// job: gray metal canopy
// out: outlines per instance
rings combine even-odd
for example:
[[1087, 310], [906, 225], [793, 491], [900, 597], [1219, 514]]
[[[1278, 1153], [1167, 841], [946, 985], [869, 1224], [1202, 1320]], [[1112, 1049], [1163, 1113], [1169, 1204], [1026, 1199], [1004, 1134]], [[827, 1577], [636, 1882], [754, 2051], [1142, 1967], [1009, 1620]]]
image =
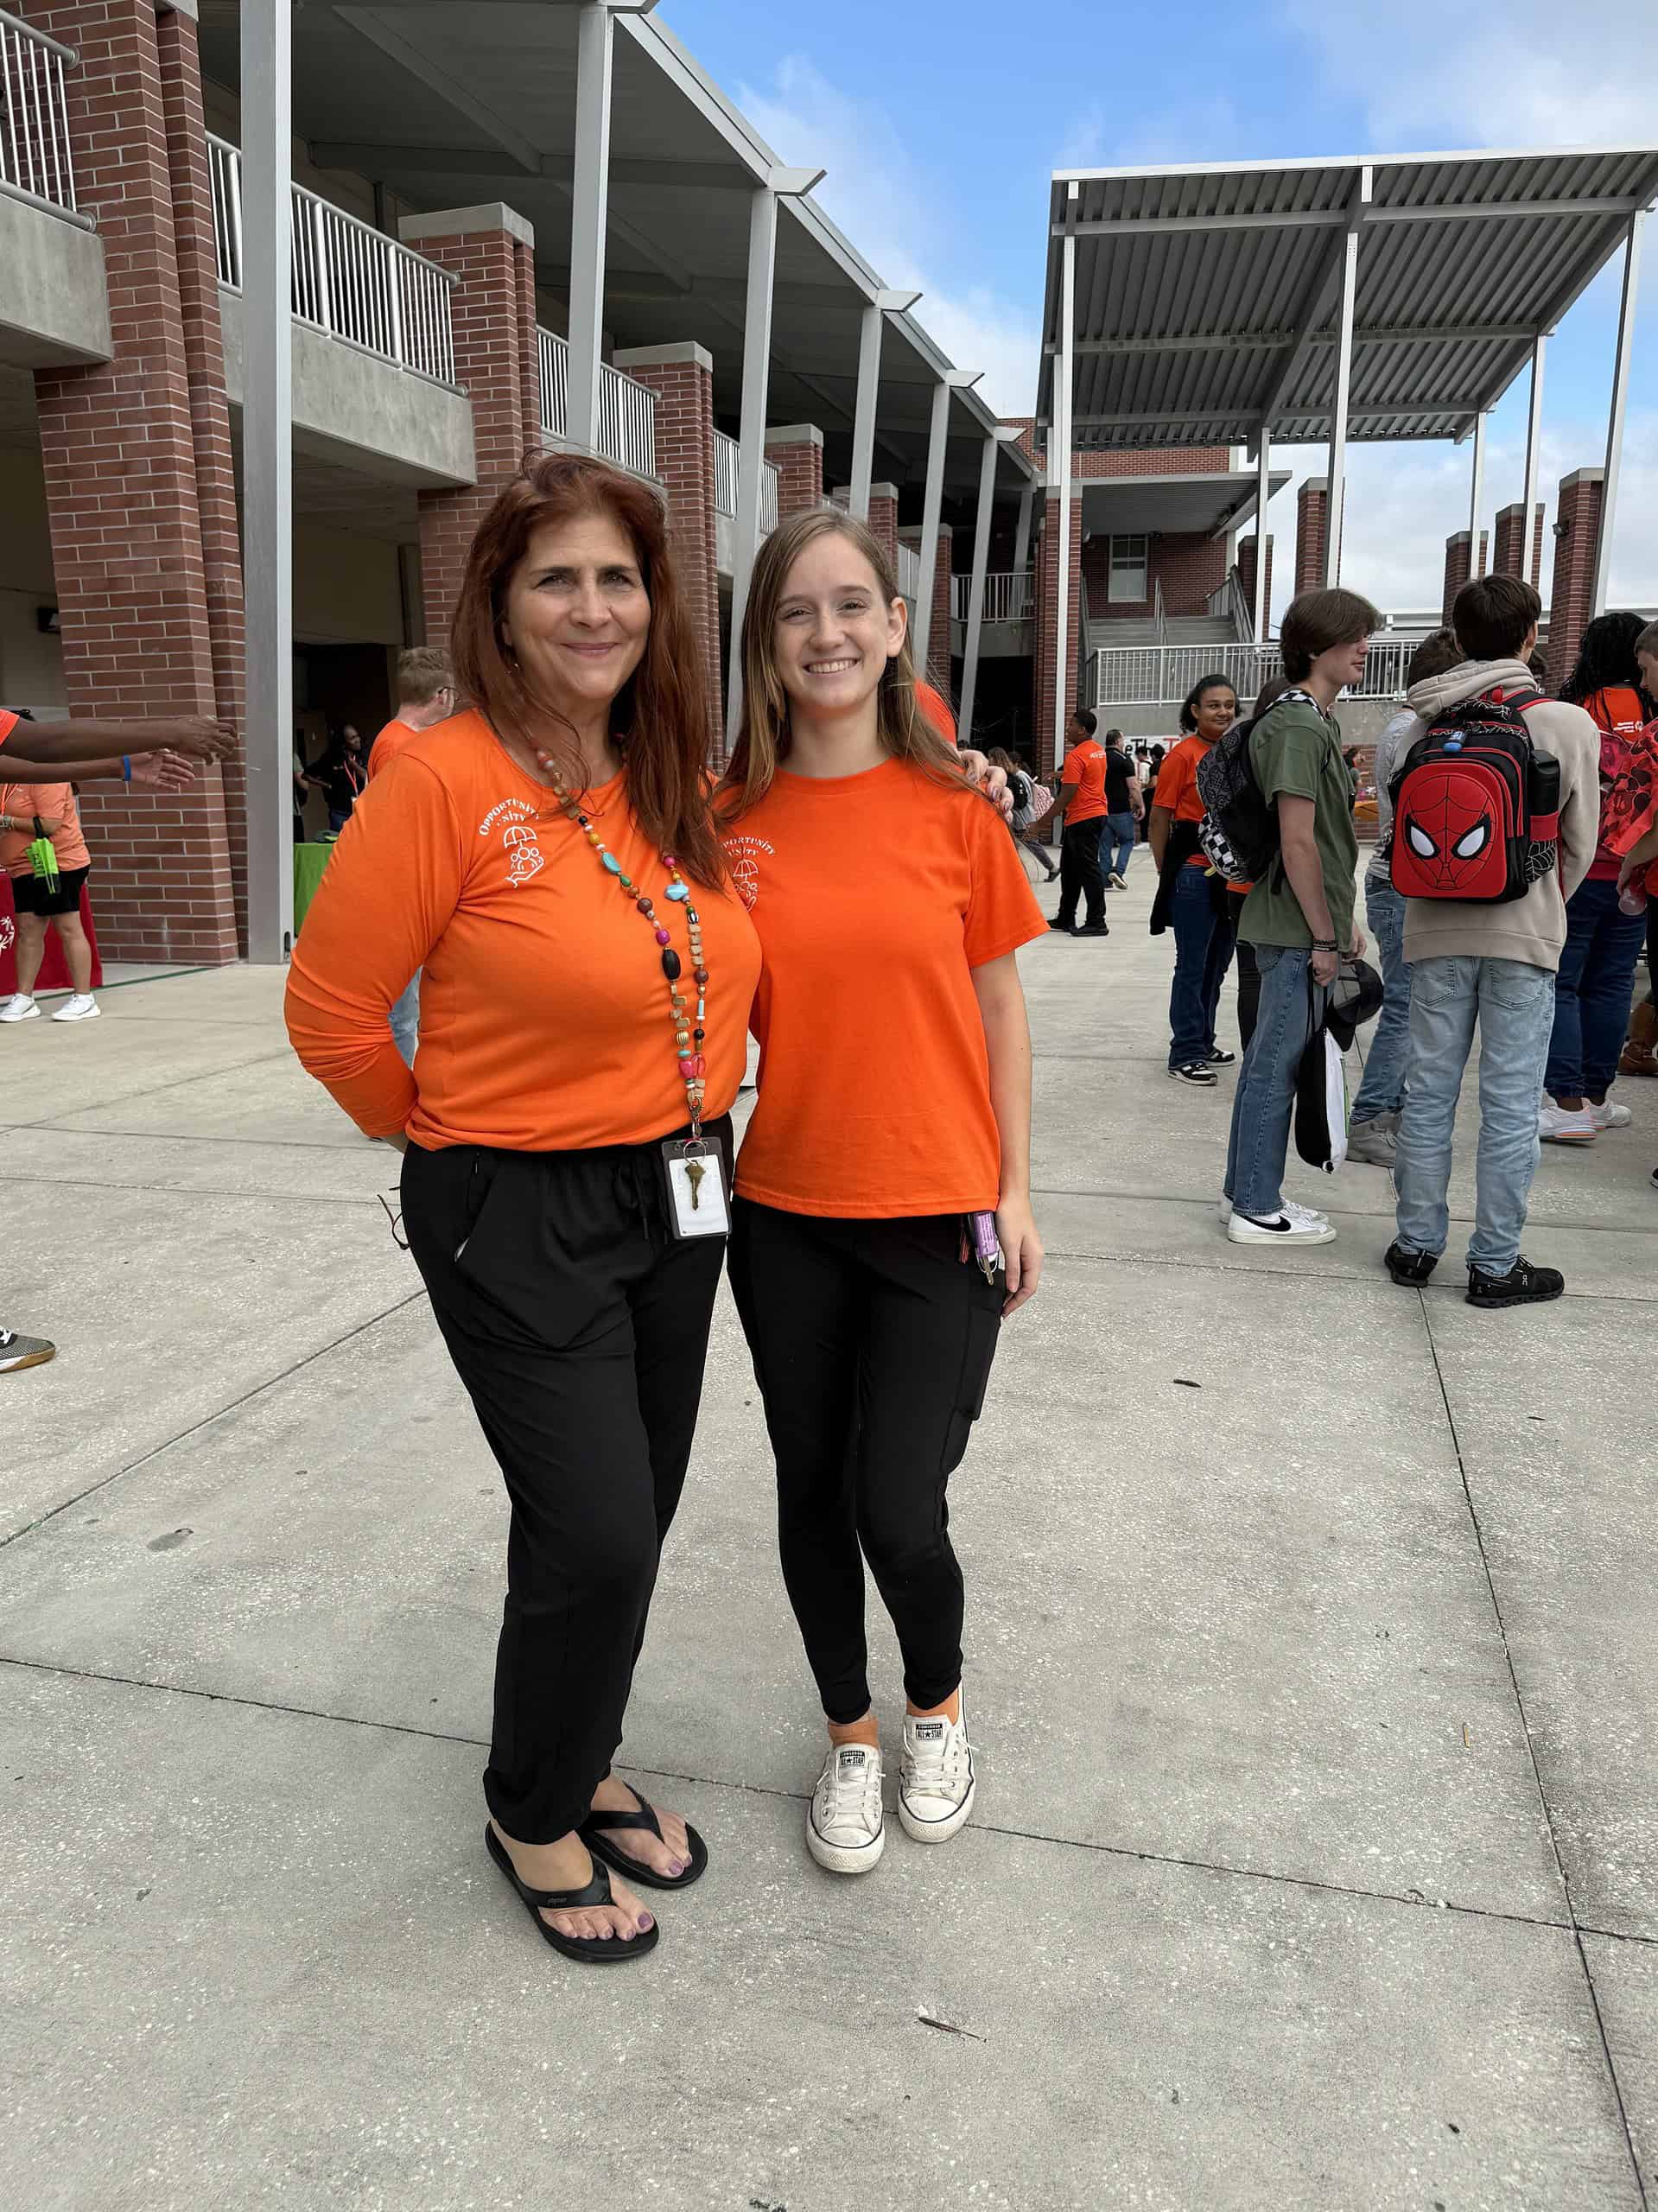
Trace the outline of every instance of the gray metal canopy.
[[1052, 181], [1038, 420], [1054, 417], [1054, 358], [1061, 345], [1064, 240], [1075, 239], [1073, 447], [1254, 443], [1262, 427], [1277, 440], [1314, 441], [1331, 436], [1337, 396], [1337, 339], [1349, 238], [1357, 241], [1348, 432], [1354, 440], [1462, 438], [1506, 391], [1547, 334], [1623, 242], [1633, 218], [1658, 195], [1658, 145], [1621, 149], [1425, 156], [1056, 172]]

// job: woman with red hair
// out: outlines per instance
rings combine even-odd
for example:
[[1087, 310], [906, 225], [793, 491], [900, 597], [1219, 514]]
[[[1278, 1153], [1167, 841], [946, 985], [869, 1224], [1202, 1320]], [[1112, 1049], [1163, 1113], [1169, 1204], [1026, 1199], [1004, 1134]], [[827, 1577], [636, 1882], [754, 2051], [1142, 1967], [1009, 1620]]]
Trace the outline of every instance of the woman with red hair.
[[[504, 1476], [512, 1509], [486, 1794], [488, 1849], [551, 1945], [584, 1963], [637, 1959], [658, 1936], [630, 1884], [681, 1889], [703, 1872], [707, 1850], [681, 1818], [655, 1811], [611, 1774], [661, 1550], [685, 1477], [724, 1243], [732, 1106], [742, 1072], [760, 953], [742, 903], [730, 887], [708, 814], [704, 759], [713, 714], [657, 494], [601, 461], [559, 454], [537, 458], [497, 499], [473, 543], [453, 627], [454, 671], [469, 709], [413, 739], [375, 779], [345, 828], [294, 955], [287, 1019], [298, 1055], [365, 1131], [402, 1148], [403, 1223], [445, 1342]], [[391, 1003], [416, 969], [423, 971], [421, 1038], [411, 1071], [387, 1027]]]

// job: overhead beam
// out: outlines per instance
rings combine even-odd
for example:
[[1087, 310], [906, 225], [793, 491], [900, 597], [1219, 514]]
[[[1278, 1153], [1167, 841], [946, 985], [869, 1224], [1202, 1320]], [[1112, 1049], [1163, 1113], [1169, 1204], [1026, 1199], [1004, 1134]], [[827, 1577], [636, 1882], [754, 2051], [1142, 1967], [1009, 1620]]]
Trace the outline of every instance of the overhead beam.
[[[1073, 351], [1078, 356], [1132, 356], [1152, 353], [1280, 351], [1301, 342], [1302, 332], [1293, 330], [1261, 332], [1221, 332], [1078, 340]], [[1452, 342], [1517, 342], [1529, 346], [1535, 334], [1528, 324], [1470, 325], [1355, 327], [1355, 346], [1375, 344], [1407, 345]], [[1339, 334], [1326, 327], [1305, 334], [1305, 343], [1312, 346], [1334, 346]], [[1044, 349], [1051, 357], [1058, 348], [1050, 340]]]
[[[411, 169], [434, 174], [473, 176], [485, 180], [528, 176], [569, 186], [575, 180], [574, 155], [543, 154], [531, 164], [514, 159], [505, 166], [498, 148], [425, 147], [408, 143], [316, 141], [309, 142], [310, 158], [320, 168], [372, 172], [379, 169]], [[609, 174], [611, 184], [662, 188], [749, 192], [753, 188], [753, 175], [735, 162], [689, 161], [612, 155]]]
[[429, 55], [382, 18], [381, 9], [355, 4], [335, 4], [335, 15], [468, 120], [511, 157], [524, 173], [537, 174], [542, 156], [539, 149], [456, 83], [452, 71]]
[[1295, 318], [1296, 337], [1264, 384], [1255, 411], [1258, 422], [1270, 430], [1280, 404], [1339, 292], [1345, 268], [1349, 223], [1355, 217], [1362, 222], [1369, 210], [1369, 169], [1362, 169], [1354, 185], [1339, 236], [1331, 239], [1301, 296]]
[[[1191, 234], [1300, 228], [1346, 229], [1348, 216], [1346, 210], [1300, 210], [1150, 218], [1101, 219], [1051, 225], [1051, 236], [1082, 238], [1178, 233]], [[1444, 202], [1433, 205], [1371, 207], [1368, 220], [1402, 223], [1480, 219], [1619, 217], [1628, 221], [1645, 203], [1621, 197], [1581, 199]]]
[[[1242, 406], [1227, 410], [1188, 412], [1175, 409], [1155, 412], [1077, 415], [1073, 419], [1073, 429], [1192, 427], [1216, 429], [1246, 423], [1248, 409]], [[1348, 410], [1350, 422], [1401, 419], [1429, 419], [1450, 416], [1473, 416], [1477, 410], [1464, 396], [1425, 404], [1360, 406]], [[1288, 410], [1291, 421], [1326, 414], [1323, 406]], [[1242, 437], [1242, 430], [1235, 430], [1234, 437]]]

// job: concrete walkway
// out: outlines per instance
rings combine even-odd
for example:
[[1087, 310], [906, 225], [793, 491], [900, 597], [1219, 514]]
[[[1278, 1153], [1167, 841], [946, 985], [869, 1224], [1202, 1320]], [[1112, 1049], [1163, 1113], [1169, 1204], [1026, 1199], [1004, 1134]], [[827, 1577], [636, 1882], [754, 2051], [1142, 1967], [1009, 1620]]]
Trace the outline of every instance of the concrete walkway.
[[[949, 2208], [1613, 2212], [1658, 2201], [1658, 1494], [1651, 1479], [1658, 1084], [1626, 1084], [1636, 1128], [1542, 1161], [1528, 1250], [1568, 1273], [1564, 1304], [1504, 1316], [1388, 1281], [1388, 1186], [1375, 1168], [1291, 1181], [1338, 1219], [1337, 1243], [1293, 1255], [1229, 1247], [1214, 1218], [1231, 1087], [1194, 1096], [1164, 1077], [1169, 939], [1148, 940], [1143, 858], [1107, 943], [1050, 939], [1025, 960], [1039, 1045], [1037, 1178], [1051, 1267], [1039, 1300], [1007, 1334], [987, 1413], [951, 1498], [969, 1586], [969, 1700], [984, 1779], [975, 1824], [931, 1855], [894, 1830], [879, 1872], [854, 1885], [817, 1872], [799, 1836], [820, 1732], [776, 1567], [765, 1440], [740, 1337], [722, 1299], [696, 1462], [661, 1583], [626, 1751], [633, 1773], [710, 1837], [709, 1878], [665, 1910], [657, 1957], [616, 1977], [570, 1968], [542, 1946], [481, 1851], [480, 1755], [501, 1588], [502, 1492], [377, 1195], [391, 1171], [289, 1057], [272, 973], [199, 973], [109, 992], [99, 1023], [3, 1033], [7, 1323], [58, 1338], [54, 1366], [0, 1380], [0, 1745], [5, 1762], [0, 2138], [8, 2205], [125, 2212], [183, 2208], [706, 2208], [740, 2212]], [[894, 1648], [877, 1605], [876, 1681], [888, 1715], [900, 1702]]]

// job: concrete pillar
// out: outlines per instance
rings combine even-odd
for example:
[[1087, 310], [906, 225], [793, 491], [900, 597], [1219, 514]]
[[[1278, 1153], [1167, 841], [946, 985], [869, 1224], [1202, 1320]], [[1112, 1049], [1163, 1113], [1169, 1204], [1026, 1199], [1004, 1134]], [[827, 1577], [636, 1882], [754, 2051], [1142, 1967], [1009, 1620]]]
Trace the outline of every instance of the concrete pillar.
[[1592, 611], [1597, 556], [1599, 544], [1604, 473], [1600, 467], [1581, 468], [1562, 479], [1559, 487], [1547, 652], [1550, 687], [1558, 690], [1570, 674]]
[[[926, 667], [918, 671], [945, 696], [951, 696], [951, 620], [953, 610], [953, 532], [942, 528], [937, 533]], [[909, 526], [899, 531], [899, 541], [924, 551], [924, 527]]]
[[1295, 579], [1295, 595], [1323, 586], [1325, 575], [1329, 512], [1329, 480], [1310, 478], [1304, 482], [1298, 495], [1298, 519]]
[[[520, 251], [533, 256], [534, 232], [525, 219], [498, 202], [403, 219], [400, 237], [458, 278], [451, 296], [456, 382], [471, 396], [479, 481], [472, 486], [418, 493], [422, 584], [426, 635], [434, 644], [446, 644], [470, 544], [480, 522], [498, 493], [542, 443], [538, 367], [532, 389], [526, 392], [524, 294]], [[535, 346], [532, 290], [528, 345]]]
[[777, 466], [778, 479], [778, 513], [780, 521], [801, 512], [815, 512], [823, 505], [823, 433], [812, 424], [796, 424], [767, 430], [765, 443], [766, 459]]
[[[1045, 520], [1038, 546], [1037, 576], [1037, 646], [1033, 667], [1033, 716], [1039, 772], [1046, 777], [1055, 766], [1053, 703], [1058, 683], [1059, 528], [1059, 497], [1051, 488], [1046, 494]], [[1075, 496], [1070, 499], [1070, 538], [1079, 552], [1069, 563], [1069, 613], [1064, 709], [1067, 719], [1077, 703], [1077, 642], [1082, 635], [1082, 499]]]
[[877, 482], [870, 486], [867, 525], [886, 549], [889, 560], [896, 566], [898, 536], [897, 522], [899, 499], [898, 486], [887, 482]]
[[715, 455], [711, 355], [694, 340], [616, 353], [613, 365], [657, 393], [656, 434], [657, 474], [665, 490], [678, 575], [701, 647], [709, 708], [708, 741], [712, 751], [721, 727], [718, 575], [715, 503]]
[[1442, 594], [1442, 623], [1448, 627], [1452, 622], [1452, 612], [1456, 596], [1470, 578], [1471, 571], [1472, 547], [1471, 533], [1465, 530], [1450, 535], [1446, 539]]
[[[68, 83], [68, 124], [80, 207], [97, 220], [107, 277], [114, 359], [88, 366], [34, 372], [69, 714], [105, 718], [214, 715], [240, 707], [231, 664], [240, 607], [216, 289], [202, 276], [200, 197], [207, 188], [183, 142], [192, 137], [206, 165], [194, 22], [169, 19], [163, 40], [153, 0], [67, 0], [60, 5], [30, 4], [29, 21], [80, 51]], [[228, 963], [239, 950], [226, 797], [220, 771], [211, 769], [186, 791], [149, 798], [88, 788], [80, 807], [97, 863], [92, 895], [105, 958]], [[174, 142], [187, 198], [181, 234], [175, 219]]]

